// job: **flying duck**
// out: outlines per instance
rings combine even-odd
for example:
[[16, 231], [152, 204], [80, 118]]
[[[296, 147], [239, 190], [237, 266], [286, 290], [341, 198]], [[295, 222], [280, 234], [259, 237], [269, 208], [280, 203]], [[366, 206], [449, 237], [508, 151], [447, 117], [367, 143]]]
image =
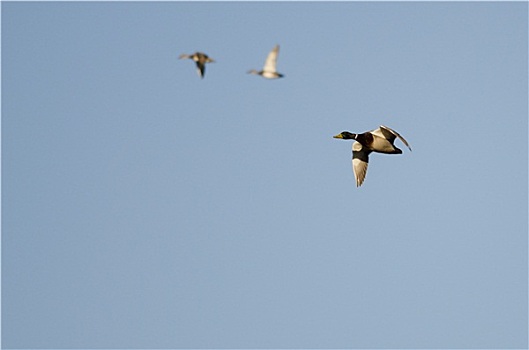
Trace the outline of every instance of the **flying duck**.
[[393, 144], [397, 136], [409, 149], [411, 152], [411, 148], [406, 140], [398, 133], [389, 127], [381, 125], [379, 128], [374, 130], [365, 132], [361, 134], [356, 134], [345, 131], [332, 137], [342, 139], [351, 139], [357, 141], [352, 144], [352, 165], [356, 181], [356, 185], [357, 187], [361, 186], [364, 181], [366, 175], [369, 159], [369, 154], [373, 152], [389, 154], [402, 154], [402, 150], [398, 148]]
[[214, 60], [207, 55], [201, 52], [195, 52], [195, 53], [191, 55], [185, 54], [181, 54], [178, 59], [192, 59], [196, 64], [197, 68], [197, 72], [202, 79], [204, 77], [205, 69], [205, 64], [215, 62]]
[[270, 52], [268, 55], [262, 70], [258, 71], [254, 69], [248, 71], [248, 74], [260, 75], [265, 78], [270, 79], [275, 79], [280, 78], [284, 76], [283, 74], [277, 72], [276, 69], [277, 58], [279, 51], [279, 45], [276, 45]]

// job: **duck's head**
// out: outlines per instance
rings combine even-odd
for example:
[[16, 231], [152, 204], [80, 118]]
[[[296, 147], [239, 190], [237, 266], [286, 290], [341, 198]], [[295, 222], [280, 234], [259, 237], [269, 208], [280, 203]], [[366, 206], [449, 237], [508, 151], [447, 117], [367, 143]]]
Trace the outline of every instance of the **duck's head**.
[[344, 139], [356, 139], [357, 134], [351, 133], [347, 131], [340, 132], [342, 133], [333, 136], [333, 138]]

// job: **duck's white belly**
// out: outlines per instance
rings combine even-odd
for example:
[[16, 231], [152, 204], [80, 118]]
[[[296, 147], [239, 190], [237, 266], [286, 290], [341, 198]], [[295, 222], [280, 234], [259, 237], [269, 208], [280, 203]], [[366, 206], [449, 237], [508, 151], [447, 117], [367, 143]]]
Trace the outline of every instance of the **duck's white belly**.
[[269, 79], [273, 79], [278, 78], [278, 76], [276, 72], [264, 71], [262, 74], [263, 77]]

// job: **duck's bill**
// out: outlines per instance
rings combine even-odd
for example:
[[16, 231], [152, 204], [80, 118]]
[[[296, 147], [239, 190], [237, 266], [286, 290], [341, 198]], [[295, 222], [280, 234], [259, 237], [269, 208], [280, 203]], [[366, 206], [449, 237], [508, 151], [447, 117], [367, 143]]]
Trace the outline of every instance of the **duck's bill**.
[[343, 139], [343, 135], [341, 134], [336, 134], [338, 135], [334, 135], [333, 138]]

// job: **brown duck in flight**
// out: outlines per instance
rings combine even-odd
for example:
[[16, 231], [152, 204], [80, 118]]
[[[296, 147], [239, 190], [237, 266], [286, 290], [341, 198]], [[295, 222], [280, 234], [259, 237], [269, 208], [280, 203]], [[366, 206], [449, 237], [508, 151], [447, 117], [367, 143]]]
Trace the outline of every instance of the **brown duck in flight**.
[[198, 75], [202, 78], [204, 77], [205, 71], [205, 64], [207, 63], [211, 63], [215, 62], [214, 60], [204, 53], [200, 52], [195, 52], [195, 53], [191, 55], [185, 54], [181, 54], [178, 59], [192, 59], [196, 64]]

